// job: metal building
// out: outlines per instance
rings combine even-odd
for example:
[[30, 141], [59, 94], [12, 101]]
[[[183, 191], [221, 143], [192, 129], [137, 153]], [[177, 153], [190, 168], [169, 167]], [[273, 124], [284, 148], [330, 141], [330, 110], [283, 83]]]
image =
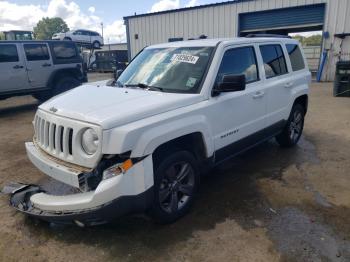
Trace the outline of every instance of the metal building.
[[113, 44], [105, 44], [105, 45], [101, 47], [100, 51], [107, 51], [118, 50], [122, 50], [126, 51], [127, 49], [127, 43], [115, 43]]
[[236, 0], [225, 2], [180, 9], [124, 17], [127, 33], [127, 38], [129, 54], [129, 59], [135, 56], [145, 46], [163, 42], [184, 40], [204, 35], [214, 38], [244, 36], [249, 33], [256, 32], [285, 34], [295, 32], [323, 30], [323, 39], [321, 55], [325, 51], [326, 62], [322, 76], [322, 80], [334, 80], [335, 64], [341, 59], [350, 61], [350, 37], [343, 38], [335, 37], [334, 34], [345, 33], [350, 33], [350, 1], [346, 0]]

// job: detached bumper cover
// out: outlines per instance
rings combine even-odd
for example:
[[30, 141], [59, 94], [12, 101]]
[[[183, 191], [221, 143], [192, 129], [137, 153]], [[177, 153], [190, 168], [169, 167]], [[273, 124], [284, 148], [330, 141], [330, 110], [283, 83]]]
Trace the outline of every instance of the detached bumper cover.
[[62, 211], [50, 211], [42, 210], [34, 206], [30, 199], [37, 194], [41, 194], [45, 192], [37, 185], [13, 184], [3, 188], [5, 192], [10, 193], [10, 205], [19, 211], [33, 217], [50, 222], [61, 224], [76, 224], [82, 226], [92, 226], [106, 223], [116, 218], [130, 213], [141, 212], [148, 208], [153, 199], [153, 187], [140, 194], [131, 196], [122, 196], [116, 199], [95, 208], [78, 210]]

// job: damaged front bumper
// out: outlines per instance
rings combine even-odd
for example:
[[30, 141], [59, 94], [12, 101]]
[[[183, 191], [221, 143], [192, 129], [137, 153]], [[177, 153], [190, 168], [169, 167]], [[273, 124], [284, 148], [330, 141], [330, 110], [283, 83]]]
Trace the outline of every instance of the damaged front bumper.
[[[34, 185], [28, 185], [16, 183], [6, 186], [3, 191], [10, 194], [10, 205], [19, 211], [35, 218], [49, 222], [59, 224], [75, 224], [81, 227], [86, 226], [91, 226], [103, 224], [108, 222], [115, 218], [131, 213], [144, 211], [152, 200], [153, 195], [152, 188], [150, 188], [141, 194], [130, 196], [122, 196], [105, 204], [92, 208], [64, 211], [44, 210], [35, 206], [31, 200], [33, 197], [48, 196], [44, 190], [40, 186]], [[70, 198], [75, 195], [69, 195]]]
[[[94, 170], [85, 172], [81, 170], [68, 167], [45, 154], [32, 143], [26, 143], [27, 154], [32, 163], [41, 171], [58, 181], [62, 182], [75, 188], [77, 193], [70, 193], [63, 195], [57, 195], [53, 192], [49, 192], [37, 185], [13, 184], [6, 187], [5, 191], [10, 194], [10, 204], [18, 210], [30, 216], [54, 223], [65, 224], [76, 224], [80, 226], [102, 224], [108, 222], [114, 218], [130, 213], [143, 211], [149, 207], [153, 199], [153, 164], [151, 155], [139, 159], [127, 170], [121, 174], [104, 179], [99, 179], [95, 186], [91, 187], [86, 187], [88, 179], [95, 175], [100, 176], [102, 172], [112, 165], [112, 160], [101, 161], [100, 165]], [[82, 181], [86, 185], [82, 188]]]

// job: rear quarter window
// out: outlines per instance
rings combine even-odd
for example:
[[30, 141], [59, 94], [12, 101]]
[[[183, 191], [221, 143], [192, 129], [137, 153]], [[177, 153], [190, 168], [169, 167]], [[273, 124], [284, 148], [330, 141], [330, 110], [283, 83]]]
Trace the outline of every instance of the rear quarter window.
[[267, 45], [261, 45], [260, 48], [261, 53], [263, 60], [266, 78], [270, 78], [285, 74], [288, 72], [287, 69], [286, 62], [282, 49], [281, 45], [277, 44], [271, 44]]
[[303, 57], [300, 49], [298, 45], [296, 44], [286, 44], [286, 46], [289, 56], [293, 71], [297, 71], [301, 70], [305, 68], [305, 65]]
[[1, 44], [0, 47], [0, 63], [11, 62], [18, 62], [19, 60], [18, 56], [17, 49], [16, 45], [10, 44]]
[[74, 44], [68, 43], [53, 43], [53, 51], [54, 55], [57, 60], [63, 60], [74, 59], [78, 57], [78, 53], [76, 48]]

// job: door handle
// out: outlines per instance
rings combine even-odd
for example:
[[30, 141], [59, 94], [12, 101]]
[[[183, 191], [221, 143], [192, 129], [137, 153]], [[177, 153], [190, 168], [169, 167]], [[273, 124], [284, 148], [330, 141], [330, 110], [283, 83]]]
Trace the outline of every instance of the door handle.
[[14, 68], [12, 69], [20, 69], [24, 68], [24, 66], [16, 65], [12, 67]]
[[42, 67], [50, 67], [52, 65], [48, 63], [44, 63], [43, 65], [42, 63]]
[[289, 88], [293, 86], [294, 83], [293, 82], [289, 82], [284, 85], [285, 88]]
[[259, 92], [256, 92], [253, 96], [254, 99], [261, 98], [265, 95], [265, 92], [261, 91], [257, 91]]

